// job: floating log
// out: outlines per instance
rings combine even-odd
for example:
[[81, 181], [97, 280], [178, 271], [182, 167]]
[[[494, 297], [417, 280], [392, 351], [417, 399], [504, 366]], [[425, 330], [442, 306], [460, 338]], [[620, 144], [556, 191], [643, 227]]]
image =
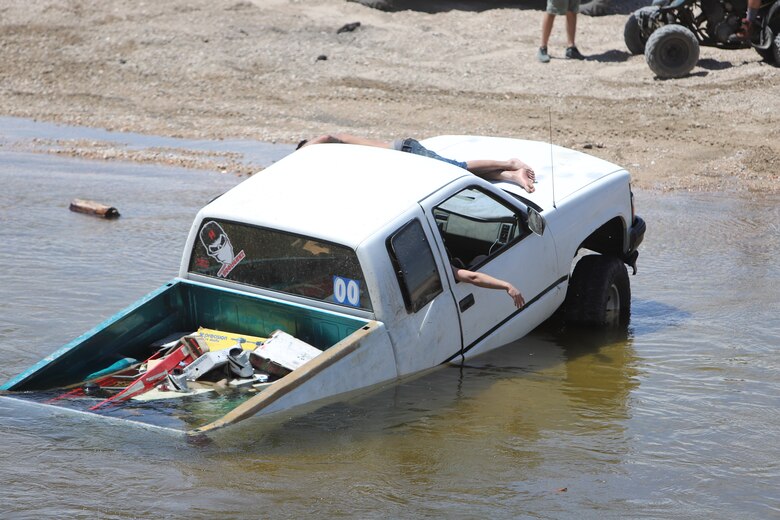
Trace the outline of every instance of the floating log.
[[90, 200], [78, 199], [74, 199], [70, 204], [69, 208], [71, 211], [95, 215], [104, 218], [116, 218], [121, 215], [115, 207], [110, 206]]

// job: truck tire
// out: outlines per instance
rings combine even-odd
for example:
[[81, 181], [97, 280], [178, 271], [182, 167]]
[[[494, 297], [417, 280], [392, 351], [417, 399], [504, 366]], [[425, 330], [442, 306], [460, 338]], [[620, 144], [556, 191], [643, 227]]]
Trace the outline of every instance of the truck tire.
[[675, 24], [663, 26], [652, 33], [648, 39], [645, 50], [645, 57], [648, 65], [657, 77], [664, 79], [669, 78], [679, 78], [688, 74], [695, 66], [699, 58], [699, 43], [694, 34], [688, 28]]
[[630, 284], [627, 271], [622, 261], [615, 257], [600, 255], [589, 255], [581, 258], [576, 265], [570, 281], [564, 306], [564, 320], [569, 324], [608, 328], [621, 328], [627, 326], [629, 320], [631, 299]]

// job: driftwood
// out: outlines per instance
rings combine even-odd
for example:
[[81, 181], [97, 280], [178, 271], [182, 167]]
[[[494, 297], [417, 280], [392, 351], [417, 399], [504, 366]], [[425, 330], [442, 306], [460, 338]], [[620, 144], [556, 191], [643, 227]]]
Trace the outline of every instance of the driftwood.
[[112, 218], [116, 218], [121, 215], [115, 207], [110, 206], [90, 200], [78, 199], [74, 199], [70, 204], [69, 208], [71, 211], [89, 214], [109, 219]]

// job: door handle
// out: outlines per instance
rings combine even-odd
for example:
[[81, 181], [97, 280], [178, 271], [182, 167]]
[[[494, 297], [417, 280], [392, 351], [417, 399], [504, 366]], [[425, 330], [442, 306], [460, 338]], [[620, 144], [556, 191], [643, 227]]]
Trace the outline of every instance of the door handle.
[[474, 305], [475, 301], [473, 294], [470, 294], [465, 297], [459, 301], [459, 308], [461, 312], [465, 311], [469, 308]]

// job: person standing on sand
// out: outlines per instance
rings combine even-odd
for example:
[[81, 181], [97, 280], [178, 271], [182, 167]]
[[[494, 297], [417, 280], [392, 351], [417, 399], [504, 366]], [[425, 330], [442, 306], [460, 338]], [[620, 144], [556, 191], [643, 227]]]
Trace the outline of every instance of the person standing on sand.
[[574, 59], [581, 60], [585, 58], [576, 47], [575, 40], [577, 17], [581, 0], [547, 0], [547, 7], [542, 19], [541, 36], [541, 44], [536, 56], [539, 62], [546, 63], [550, 63], [550, 58], [547, 48], [549, 39], [551, 34], [556, 15], [566, 15], [566, 25], [567, 47], [565, 53], [566, 59]]
[[471, 160], [463, 162], [443, 157], [426, 148], [416, 140], [411, 138], [401, 139], [391, 142], [380, 141], [347, 134], [334, 134], [332, 135], [324, 135], [308, 140], [303, 140], [298, 144], [297, 149], [308, 145], [326, 143], [334, 143], [353, 144], [386, 148], [428, 157], [449, 163], [467, 170], [473, 174], [483, 178], [491, 180], [512, 182], [519, 185], [526, 191], [530, 193], [534, 192], [535, 173], [532, 168], [520, 160], [515, 158], [504, 160]]

